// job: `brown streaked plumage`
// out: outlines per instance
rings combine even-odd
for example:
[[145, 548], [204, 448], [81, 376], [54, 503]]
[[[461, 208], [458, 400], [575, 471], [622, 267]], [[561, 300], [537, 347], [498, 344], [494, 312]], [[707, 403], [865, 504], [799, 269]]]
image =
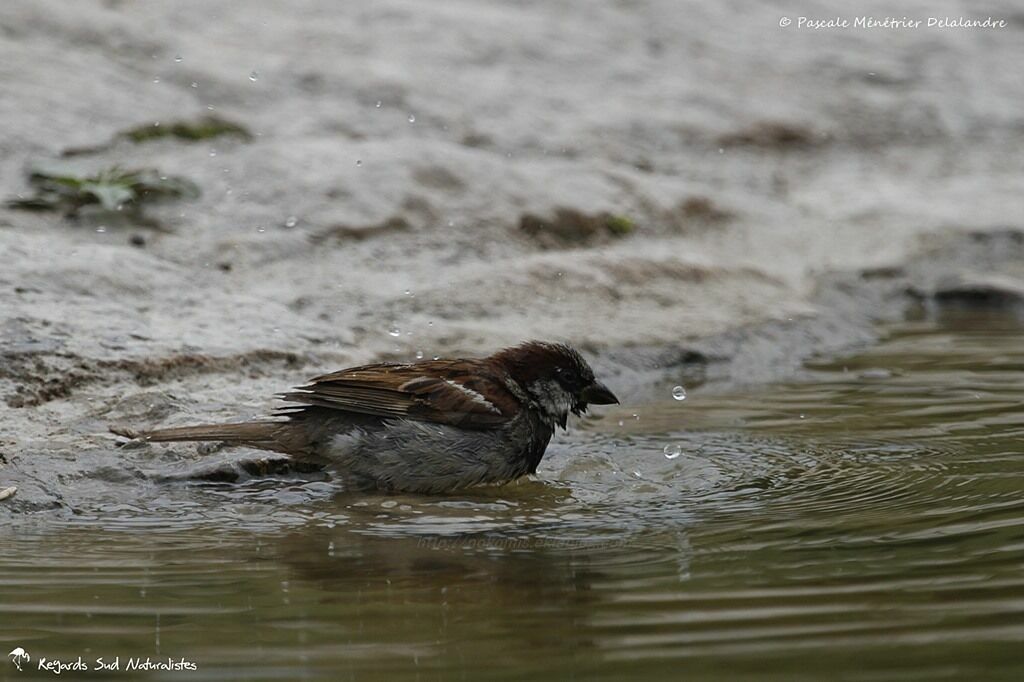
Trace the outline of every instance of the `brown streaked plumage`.
[[491, 428], [514, 417], [519, 407], [517, 400], [487, 360], [464, 360], [427, 361], [411, 364], [375, 364], [346, 369], [314, 378], [308, 385], [282, 395], [282, 400], [384, 417], [405, 418], [453, 425], [465, 428]]

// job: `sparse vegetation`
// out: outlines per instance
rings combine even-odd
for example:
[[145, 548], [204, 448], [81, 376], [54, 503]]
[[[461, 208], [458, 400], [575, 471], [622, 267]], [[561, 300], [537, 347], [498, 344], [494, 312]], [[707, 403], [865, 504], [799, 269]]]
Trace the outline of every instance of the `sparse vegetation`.
[[632, 233], [635, 228], [635, 222], [626, 216], [613, 214], [607, 216], [605, 221], [608, 231], [614, 235], [619, 236], [625, 236]]
[[252, 134], [244, 126], [211, 114], [192, 121], [178, 121], [160, 125], [142, 125], [122, 132], [117, 136], [137, 143], [141, 143], [159, 138], [172, 137], [188, 141], [198, 141], [226, 135], [231, 135], [247, 141], [252, 139]]
[[184, 177], [163, 175], [155, 169], [126, 170], [116, 166], [97, 171], [84, 170], [68, 163], [35, 166], [30, 172], [29, 181], [35, 191], [32, 196], [11, 198], [7, 202], [7, 206], [15, 209], [45, 211], [61, 211], [69, 215], [76, 215], [83, 207], [94, 206], [107, 211], [117, 211], [126, 208], [139, 211], [145, 203], [168, 199], [198, 197], [200, 188]]
[[64, 150], [63, 156], [68, 157], [99, 153], [108, 149], [120, 140], [127, 140], [137, 144], [165, 138], [172, 138], [189, 142], [201, 141], [223, 136], [233, 136], [244, 141], [250, 141], [254, 136], [245, 126], [215, 115], [209, 115], [192, 120], [180, 120], [163, 123], [139, 125], [116, 134], [109, 142], [93, 146], [79, 147]]
[[546, 248], [558, 248], [578, 246], [588, 246], [612, 239], [622, 238], [631, 234], [636, 230], [636, 223], [627, 216], [604, 212], [593, 214], [586, 214], [575, 209], [561, 208], [556, 210], [553, 217], [545, 218], [530, 214], [523, 215], [520, 220], [520, 229]]

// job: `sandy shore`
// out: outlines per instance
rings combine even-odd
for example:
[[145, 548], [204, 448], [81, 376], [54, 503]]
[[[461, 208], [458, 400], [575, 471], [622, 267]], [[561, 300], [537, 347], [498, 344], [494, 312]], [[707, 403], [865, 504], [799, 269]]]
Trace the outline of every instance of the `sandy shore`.
[[[125, 215], [84, 212], [78, 217], [0, 209], [0, 486], [20, 489], [0, 510], [71, 509], [95, 487], [149, 480], [177, 461], [113, 449], [107, 423], [173, 424], [259, 414], [274, 392], [322, 371], [371, 359], [477, 353], [533, 337], [572, 341], [617, 375], [633, 400], [651, 400], [661, 386], [652, 367], [743, 355], [741, 339], [797, 321], [834, 320], [835, 334], [759, 338], [766, 351], [747, 364], [750, 378], [768, 377], [767, 359], [839, 346], [865, 334], [879, 302], [869, 276], [844, 284], [859, 313], [842, 316], [831, 297], [837, 272], [887, 273], [888, 291], [910, 276], [927, 296], [959, 286], [1024, 292], [1015, 250], [1023, 213], [1024, 82], [1009, 65], [1024, 61], [1024, 14], [1010, 2], [990, 2], [984, 13], [1008, 22], [1004, 29], [814, 30], [779, 23], [800, 13], [788, 4], [743, 9], [681, 2], [382, 2], [343, 11], [325, 2], [66, 3], [42, 0], [6, 7], [0, 22], [0, 70], [7, 94], [0, 101], [0, 184], [6, 197], [30, 193], [25, 169], [74, 149], [95, 148], [73, 160], [90, 168], [153, 168], [194, 181], [202, 196], [147, 208], [148, 227]], [[252, 136], [132, 143], [119, 133], [216, 114], [246, 128]], [[920, 3], [907, 16], [981, 16], [967, 2]], [[849, 16], [888, 16], [891, 3], [868, 2]], [[989, 233], [1003, 234], [1002, 248], [967, 248]], [[820, 19], [850, 11], [838, 3], [814, 8]]]

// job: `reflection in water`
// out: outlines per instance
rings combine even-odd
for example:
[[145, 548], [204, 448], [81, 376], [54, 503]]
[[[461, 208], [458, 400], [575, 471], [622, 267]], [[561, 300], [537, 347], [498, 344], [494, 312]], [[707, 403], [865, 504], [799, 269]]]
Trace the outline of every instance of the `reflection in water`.
[[538, 480], [441, 498], [343, 494], [332, 482], [302, 477], [255, 479], [236, 485], [173, 483], [145, 489], [135, 505], [102, 497], [69, 522], [26, 520], [7, 530], [0, 561], [0, 645], [50, 657], [183, 656], [198, 663], [197, 679], [434, 679], [531, 676], [546, 679], [646, 676], [702, 678], [1015, 679], [1024, 671], [1018, 649], [1024, 634], [1024, 456], [1024, 346], [1020, 327], [989, 319], [963, 324], [906, 324], [877, 348], [852, 358], [808, 365], [809, 381], [733, 395], [694, 395], [585, 422], [586, 430], [555, 447]]

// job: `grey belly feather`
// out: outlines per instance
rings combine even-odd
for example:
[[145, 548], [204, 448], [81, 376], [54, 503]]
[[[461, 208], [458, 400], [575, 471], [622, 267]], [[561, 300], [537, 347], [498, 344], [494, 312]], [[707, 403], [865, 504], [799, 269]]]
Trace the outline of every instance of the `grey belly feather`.
[[321, 442], [317, 454], [348, 483], [360, 487], [427, 493], [436, 493], [479, 484], [508, 482], [527, 473], [532, 469], [525, 453], [517, 451], [516, 443], [522, 440], [510, 438], [509, 427], [492, 430], [469, 431], [451, 426], [398, 419], [369, 424], [356, 425]]

